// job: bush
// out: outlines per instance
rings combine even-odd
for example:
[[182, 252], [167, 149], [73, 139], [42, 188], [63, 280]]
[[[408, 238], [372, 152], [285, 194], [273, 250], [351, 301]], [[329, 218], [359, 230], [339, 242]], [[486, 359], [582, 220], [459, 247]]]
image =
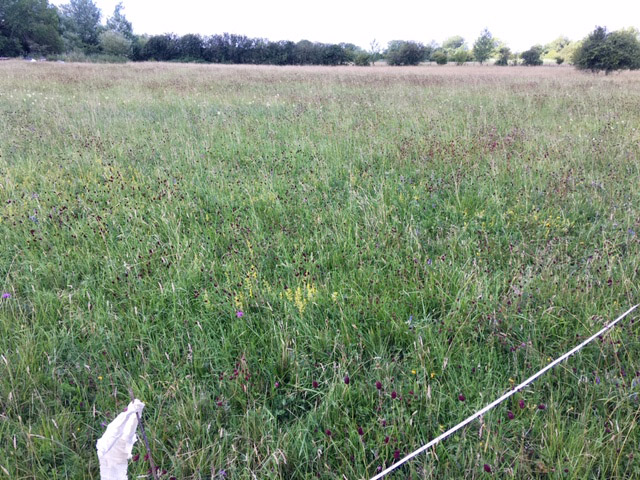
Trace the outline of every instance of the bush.
[[122, 34], [115, 31], [106, 31], [100, 34], [99, 41], [102, 50], [106, 55], [128, 57], [131, 53], [132, 42]]
[[410, 41], [390, 41], [386, 54], [386, 60], [389, 65], [417, 65], [425, 58], [425, 46], [421, 43]]
[[495, 65], [502, 66], [507, 66], [511, 53], [510, 49], [507, 47], [502, 47], [498, 52], [498, 58], [495, 63]]
[[608, 33], [604, 27], [597, 27], [582, 43], [580, 47], [574, 52], [573, 62], [578, 69], [587, 70], [594, 72], [604, 70], [606, 74], [616, 70], [627, 69], [640, 69], [640, 43], [633, 31], [619, 31]]
[[438, 65], [442, 65], [447, 64], [448, 60], [447, 54], [442, 50], [436, 50], [431, 57], [433, 61], [435, 61]]
[[555, 60], [556, 60], [556, 64], [560, 65], [564, 63], [564, 58], [560, 56], [557, 56]]
[[459, 48], [455, 50], [451, 56], [451, 60], [452, 60], [458, 65], [462, 65], [466, 62], [471, 61], [473, 58], [471, 53], [463, 48]]
[[361, 53], [357, 53], [354, 57], [354, 64], [357, 66], [370, 66], [371, 62], [371, 55], [365, 52], [359, 52]]
[[524, 65], [531, 66], [536, 66], [544, 64], [540, 57], [542, 52], [542, 48], [538, 46], [535, 46], [524, 52], [522, 52], [521, 56]]

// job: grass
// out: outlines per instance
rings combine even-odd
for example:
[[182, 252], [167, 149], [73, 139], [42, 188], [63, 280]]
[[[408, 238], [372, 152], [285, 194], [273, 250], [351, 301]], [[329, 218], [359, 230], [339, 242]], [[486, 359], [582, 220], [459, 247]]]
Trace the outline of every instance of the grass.
[[[640, 77], [633, 72], [603, 77], [578, 73], [570, 68], [427, 67], [405, 68], [291, 68], [144, 64], [110, 65], [32, 64], [11, 61], [0, 63], [0, 289], [11, 296], [0, 302], [0, 478], [98, 478], [95, 444], [108, 422], [127, 405], [129, 386], [146, 403], [145, 418], [154, 458], [167, 478], [194, 479], [217, 478], [367, 478], [468, 416], [570, 348], [638, 301], [640, 206]], [[640, 354], [636, 316], [484, 417], [393, 474], [390, 478], [638, 478]], [[148, 473], [141, 441], [130, 469], [131, 479]]]

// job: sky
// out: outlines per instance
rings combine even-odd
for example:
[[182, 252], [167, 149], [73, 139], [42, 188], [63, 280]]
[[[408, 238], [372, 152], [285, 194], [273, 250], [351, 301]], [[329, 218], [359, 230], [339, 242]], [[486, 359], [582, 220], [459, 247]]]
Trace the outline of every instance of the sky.
[[[273, 40], [308, 40], [329, 43], [349, 42], [368, 49], [374, 38], [383, 49], [390, 40], [412, 40], [428, 43], [434, 40], [439, 43], [451, 36], [462, 35], [470, 47], [484, 28], [488, 28], [494, 37], [504, 42], [514, 51], [523, 51], [535, 44], [545, 44], [562, 35], [574, 40], [582, 39], [598, 25], [605, 26], [611, 31], [632, 26], [640, 29], [640, 0], [542, 0], [523, 2], [516, 0], [458, 0], [454, 2], [420, 0], [324, 0], [314, 2], [299, 0], [122, 0], [125, 15], [132, 23], [136, 34], [195, 33], [206, 35], [228, 32]], [[118, 0], [94, 0], [103, 13], [103, 21], [111, 15]], [[52, 3], [59, 5], [68, 2], [59, 0]]]

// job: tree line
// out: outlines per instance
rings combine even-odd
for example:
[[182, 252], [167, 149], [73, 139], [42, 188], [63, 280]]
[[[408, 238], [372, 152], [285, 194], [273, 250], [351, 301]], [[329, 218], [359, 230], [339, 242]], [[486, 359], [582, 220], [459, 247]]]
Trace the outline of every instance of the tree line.
[[0, 57], [49, 56], [64, 54], [71, 59], [100, 59], [108, 61], [168, 61], [249, 64], [294, 65], [337, 65], [352, 64], [365, 66], [383, 58], [389, 65], [415, 65], [427, 61], [439, 64], [454, 63], [460, 65], [473, 61], [483, 64], [491, 59], [497, 66], [518, 65], [542, 65], [543, 59], [550, 59], [559, 64], [567, 61], [582, 69], [610, 72], [615, 70], [640, 68], [640, 33], [635, 29], [608, 32], [604, 27], [598, 27], [582, 41], [574, 42], [565, 37], [560, 37], [546, 45], [536, 45], [519, 54], [513, 51], [485, 28], [470, 48], [461, 36], [450, 37], [441, 44], [398, 40], [391, 41], [384, 50], [374, 41], [367, 50], [350, 43], [329, 44], [309, 41], [272, 41], [227, 33], [208, 36], [189, 34], [180, 36], [172, 34], [154, 35], [135, 35], [121, 3], [116, 6], [112, 15], [102, 24], [102, 13], [93, 0], [73, 0], [57, 9], [46, 0], [0, 0]]

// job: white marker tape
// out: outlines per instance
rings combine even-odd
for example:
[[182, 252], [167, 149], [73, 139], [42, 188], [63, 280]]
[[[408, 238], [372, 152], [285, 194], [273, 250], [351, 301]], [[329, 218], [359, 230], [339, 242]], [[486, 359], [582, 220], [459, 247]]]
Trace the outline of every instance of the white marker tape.
[[380, 479], [421, 453], [430, 448], [473, 421], [487, 412], [531, 383], [556, 365], [572, 355], [599, 336], [611, 329], [620, 321], [637, 308], [640, 304], [636, 304], [612, 322], [571, 350], [555, 360], [539, 371], [482, 409], [448, 430], [425, 445], [404, 457], [386, 469], [374, 476], [369, 480], [376, 480]]

